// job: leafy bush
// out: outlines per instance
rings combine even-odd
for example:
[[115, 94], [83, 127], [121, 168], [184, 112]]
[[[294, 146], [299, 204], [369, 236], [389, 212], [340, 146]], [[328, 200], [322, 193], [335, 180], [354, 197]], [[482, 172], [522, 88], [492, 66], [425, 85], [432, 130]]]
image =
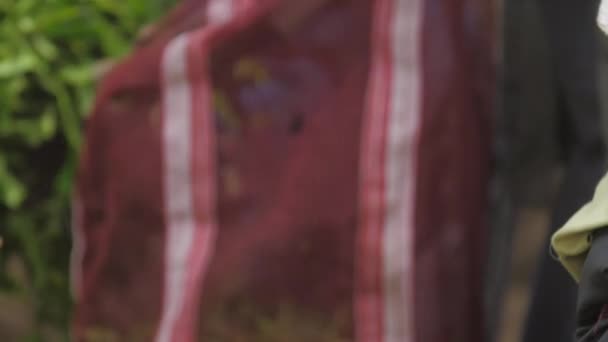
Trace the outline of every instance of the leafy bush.
[[[70, 309], [68, 263], [70, 246], [69, 237], [69, 205], [73, 175], [81, 139], [81, 124], [92, 102], [96, 75], [107, 62], [128, 52], [132, 41], [142, 26], [160, 16], [175, 0], [0, 0], [0, 226], [5, 245], [0, 252], [0, 289], [4, 294], [20, 298], [35, 310], [35, 322], [32, 328], [33, 338], [46, 326], [53, 326], [66, 334]], [[21, 265], [24, 276], [19, 277], [5, 268], [9, 263]]]

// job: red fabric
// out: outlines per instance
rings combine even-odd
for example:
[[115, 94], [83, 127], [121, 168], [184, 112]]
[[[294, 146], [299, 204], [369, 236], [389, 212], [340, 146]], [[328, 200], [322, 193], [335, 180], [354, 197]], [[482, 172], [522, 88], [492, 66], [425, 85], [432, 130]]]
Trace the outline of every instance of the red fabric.
[[[469, 1], [339, 0], [317, 11], [288, 37], [273, 31], [267, 19], [274, 2], [232, 2], [232, 16], [207, 23], [206, 4], [183, 3], [149, 41], [110, 73], [101, 86], [95, 110], [88, 124], [78, 183], [76, 232], [83, 244], [75, 246], [76, 306], [74, 330], [75, 340], [192, 341], [482, 341], [480, 290], [488, 152], [488, 105], [490, 96], [483, 85], [491, 79], [490, 42], [477, 34], [489, 24], [478, 20], [483, 5]], [[187, 151], [174, 150], [187, 140]], [[178, 32], [195, 29], [176, 38]]]
[[[417, 325], [419, 341], [483, 341], [483, 330], [478, 328], [483, 325], [482, 308], [483, 292], [482, 281], [485, 262], [486, 216], [487, 185], [491, 147], [491, 100], [494, 90], [492, 83], [492, 55], [489, 22], [481, 15], [490, 12], [477, 1], [427, 1], [423, 31], [424, 90], [423, 105], [424, 117], [418, 159], [418, 183], [416, 219], [416, 290], [416, 315], [422, 321], [429, 319], [434, 323]], [[485, 22], [486, 30], [478, 30], [479, 24]]]

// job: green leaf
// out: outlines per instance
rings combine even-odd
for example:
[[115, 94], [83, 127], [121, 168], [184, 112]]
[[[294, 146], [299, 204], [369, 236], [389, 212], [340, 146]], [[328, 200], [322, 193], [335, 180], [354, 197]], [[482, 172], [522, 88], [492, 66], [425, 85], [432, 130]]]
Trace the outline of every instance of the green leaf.
[[0, 201], [6, 206], [11, 209], [15, 209], [21, 205], [25, 199], [27, 193], [24, 185], [11, 174], [7, 167], [5, 160], [0, 157]]
[[73, 5], [60, 6], [52, 7], [44, 11], [39, 12], [34, 18], [35, 26], [39, 32], [50, 33], [47, 31], [53, 31], [59, 27], [65, 27], [64, 25], [72, 23], [80, 17], [81, 17], [82, 12], [80, 7]]
[[9, 182], [5, 179], [4, 200], [5, 205], [11, 209], [15, 209], [21, 205], [25, 199], [26, 195], [25, 187], [17, 181], [13, 179], [13, 181]]
[[33, 9], [38, 3], [38, 1], [34, 0], [20, 0], [14, 3], [14, 9], [16, 13], [22, 14], [27, 13]]
[[94, 73], [93, 64], [87, 63], [88, 64], [74, 65], [69, 65], [63, 68], [60, 72], [60, 77], [66, 82], [79, 86], [80, 86], [92, 83]]
[[130, 43], [123, 35], [115, 25], [111, 23], [101, 15], [97, 15], [93, 20], [93, 25], [99, 36], [100, 42], [106, 55], [113, 56], [121, 56], [129, 49]]
[[43, 36], [37, 36], [32, 39], [33, 44], [36, 49], [45, 59], [49, 60], [53, 60], [58, 57], [59, 53], [57, 47], [48, 39]]
[[55, 179], [54, 185], [57, 193], [62, 194], [67, 196], [71, 195], [72, 191], [72, 181], [74, 178], [75, 169], [75, 165], [74, 158], [70, 157], [59, 172]]
[[0, 78], [6, 78], [18, 76], [33, 70], [36, 66], [38, 61], [34, 54], [30, 53], [23, 53], [18, 55], [3, 59], [0, 59]]
[[17, 26], [22, 32], [27, 33], [33, 32], [35, 28], [35, 23], [33, 19], [31, 17], [27, 16], [22, 16], [17, 22]]
[[39, 122], [41, 135], [46, 139], [52, 137], [55, 133], [57, 128], [57, 124], [56, 115], [53, 109], [49, 107], [41, 117]]

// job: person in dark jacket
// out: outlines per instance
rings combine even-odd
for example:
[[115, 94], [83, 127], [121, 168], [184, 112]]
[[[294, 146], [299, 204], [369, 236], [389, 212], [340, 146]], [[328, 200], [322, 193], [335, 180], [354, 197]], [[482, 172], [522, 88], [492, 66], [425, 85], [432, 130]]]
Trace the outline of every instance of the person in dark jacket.
[[[598, 92], [598, 30], [595, 21], [600, 0], [585, 1], [557, 0], [537, 0], [547, 41], [556, 102], [556, 127], [559, 155], [564, 169], [563, 180], [553, 210], [551, 221], [551, 228], [563, 226], [568, 218], [593, 194], [594, 187], [604, 171], [605, 163], [605, 151], [601, 121], [601, 113]], [[576, 287], [568, 275], [547, 252], [548, 246], [542, 250], [541, 261], [537, 272], [523, 338], [524, 342], [550, 341], [555, 342], [572, 342], [575, 328]]]

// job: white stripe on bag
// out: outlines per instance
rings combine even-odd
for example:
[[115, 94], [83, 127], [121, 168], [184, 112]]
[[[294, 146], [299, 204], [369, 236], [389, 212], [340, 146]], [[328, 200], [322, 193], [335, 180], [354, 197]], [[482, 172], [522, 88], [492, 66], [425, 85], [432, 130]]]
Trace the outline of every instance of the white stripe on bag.
[[164, 293], [161, 320], [156, 339], [157, 342], [170, 342], [184, 306], [184, 300], [186, 289], [186, 280], [188, 273], [188, 258], [192, 248], [195, 226], [191, 178], [191, 127], [192, 123], [191, 103], [192, 95], [187, 73], [187, 62], [188, 40], [186, 33], [174, 38], [166, 48], [162, 63], [163, 115], [164, 119], [162, 135], [164, 165], [164, 196], [167, 226], [166, 235]]
[[385, 195], [386, 215], [383, 228], [384, 292], [384, 342], [414, 342], [414, 270], [415, 206], [417, 151], [417, 141], [421, 118], [421, 92], [420, 33], [422, 6], [421, 0], [395, 0], [392, 12], [394, 16], [389, 32], [392, 57], [392, 80], [388, 110], [385, 178]]

